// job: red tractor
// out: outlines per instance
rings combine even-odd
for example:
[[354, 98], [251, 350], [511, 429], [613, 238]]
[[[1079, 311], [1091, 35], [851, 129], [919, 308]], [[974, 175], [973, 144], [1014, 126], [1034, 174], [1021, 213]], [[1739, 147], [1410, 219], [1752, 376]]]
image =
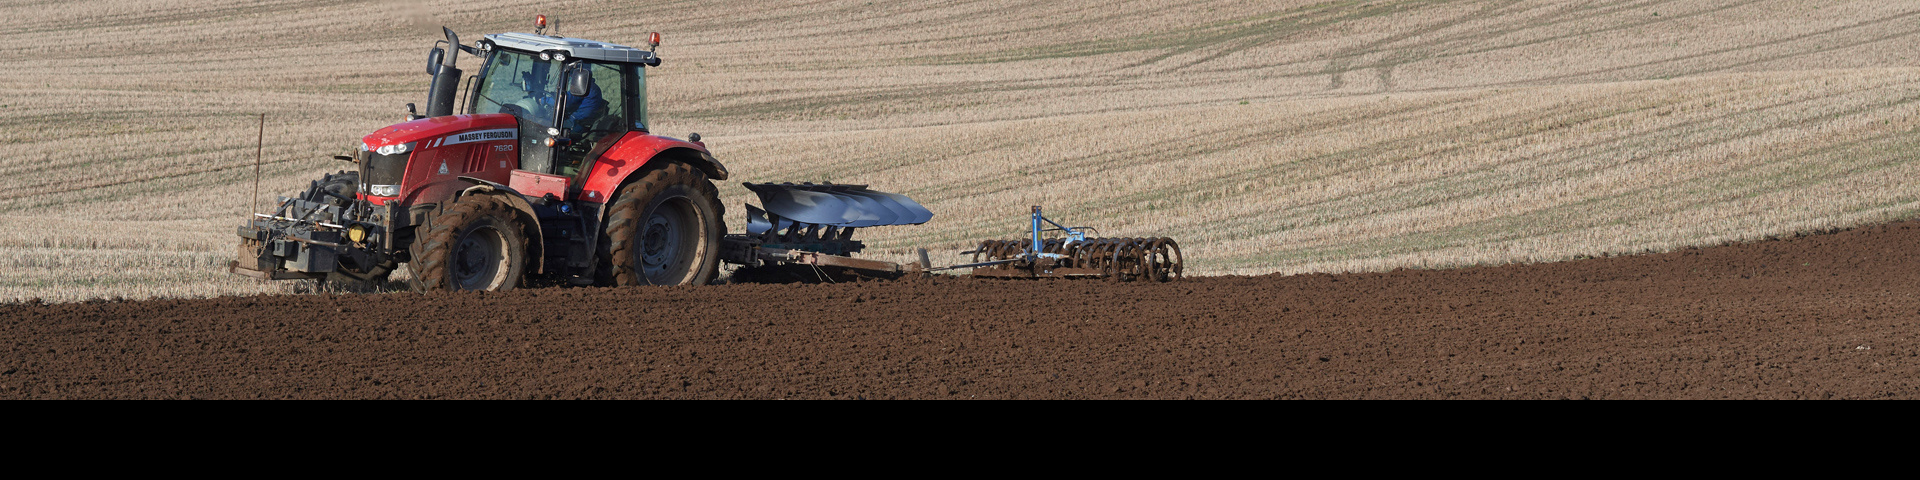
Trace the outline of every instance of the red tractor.
[[[696, 285], [714, 281], [719, 260], [754, 266], [782, 263], [836, 264], [899, 273], [910, 267], [850, 258], [863, 244], [850, 238], [855, 227], [924, 223], [932, 213], [906, 197], [869, 190], [860, 185], [748, 184], [768, 208], [749, 207], [749, 233], [726, 235], [715, 182], [730, 175], [694, 133], [685, 140], [656, 135], [649, 130], [645, 70], [660, 66], [658, 33], [650, 35], [648, 51], [591, 40], [544, 35], [545, 17], [539, 18], [536, 33], [491, 34], [467, 46], [448, 28], [444, 44], [429, 51], [427, 72], [433, 77], [425, 116], [407, 105], [409, 120], [366, 135], [357, 156], [337, 158], [357, 163], [357, 169], [324, 176], [297, 198], [282, 198], [272, 213], [257, 213], [237, 230], [242, 242], [230, 272], [263, 279], [320, 279], [353, 287], [385, 284], [389, 273], [406, 262], [416, 290], [507, 290], [528, 282], [582, 285]], [[462, 51], [485, 62], [477, 74], [464, 78], [455, 61]]]

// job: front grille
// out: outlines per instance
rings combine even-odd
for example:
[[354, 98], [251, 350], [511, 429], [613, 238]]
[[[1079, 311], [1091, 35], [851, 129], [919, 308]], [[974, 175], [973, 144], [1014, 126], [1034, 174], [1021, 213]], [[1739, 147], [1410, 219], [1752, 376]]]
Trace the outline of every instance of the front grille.
[[402, 181], [411, 152], [391, 155], [384, 155], [370, 151], [365, 153], [366, 161], [362, 163], [362, 175], [361, 180], [364, 185], [401, 185]]

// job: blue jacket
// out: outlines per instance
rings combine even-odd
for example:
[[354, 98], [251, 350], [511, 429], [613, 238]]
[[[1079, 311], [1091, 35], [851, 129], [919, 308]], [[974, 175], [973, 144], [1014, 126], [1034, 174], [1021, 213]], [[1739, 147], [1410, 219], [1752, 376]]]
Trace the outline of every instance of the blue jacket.
[[590, 121], [597, 118], [607, 110], [608, 102], [602, 97], [601, 90], [596, 83], [590, 83], [589, 92], [584, 96], [567, 95], [567, 108], [570, 114], [563, 126], [568, 129], [577, 132], [583, 131], [583, 127], [591, 129], [592, 125], [581, 125], [582, 122]]

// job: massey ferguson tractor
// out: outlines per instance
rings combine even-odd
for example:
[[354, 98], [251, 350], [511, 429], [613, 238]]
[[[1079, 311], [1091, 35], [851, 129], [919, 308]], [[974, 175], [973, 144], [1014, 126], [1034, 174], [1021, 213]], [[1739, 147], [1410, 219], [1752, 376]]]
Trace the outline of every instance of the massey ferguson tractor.
[[[792, 265], [839, 267], [895, 275], [925, 267], [851, 258], [863, 245], [851, 237], [857, 227], [925, 223], [933, 214], [911, 199], [852, 184], [748, 184], [766, 208], [747, 207], [749, 232], [726, 236], [715, 182], [730, 175], [695, 133], [685, 140], [657, 135], [649, 130], [645, 72], [660, 65], [658, 33], [649, 35], [647, 51], [600, 41], [545, 35], [546, 17], [540, 16], [534, 33], [490, 34], [471, 45], [462, 44], [452, 30], [427, 54], [431, 86], [424, 116], [407, 104], [409, 120], [366, 135], [357, 155], [335, 157], [356, 164], [356, 168], [323, 177], [297, 198], [282, 198], [271, 213], [257, 213], [238, 229], [239, 253], [229, 272], [264, 279], [316, 279], [354, 288], [382, 285], [400, 264], [408, 264], [414, 290], [505, 290], [530, 283], [588, 285], [687, 285], [713, 282], [720, 260], [751, 266]], [[464, 77], [455, 60], [463, 52], [483, 61], [477, 74]]]
[[[1038, 205], [1033, 207], [1029, 239], [981, 242], [972, 264], [932, 268], [923, 249], [917, 264], [902, 264], [852, 257], [865, 246], [851, 237], [859, 228], [925, 223], [933, 214], [914, 200], [861, 185], [794, 183], [742, 184], [760, 198], [762, 207], [746, 205], [746, 233], [726, 234], [715, 182], [730, 175], [695, 133], [684, 140], [657, 135], [649, 130], [645, 72], [660, 65], [658, 33], [649, 35], [647, 51], [609, 43], [543, 34], [547, 18], [539, 16], [534, 33], [491, 34], [469, 46], [444, 27], [446, 40], [429, 51], [427, 69], [432, 79], [424, 116], [407, 104], [409, 120], [364, 136], [357, 155], [334, 157], [355, 163], [356, 169], [323, 176], [296, 198], [281, 198], [271, 213], [255, 213], [239, 230], [238, 259], [228, 267], [231, 273], [269, 280], [318, 279], [352, 291], [385, 285], [391, 272], [407, 263], [413, 290], [506, 290], [529, 283], [555, 285], [696, 285], [714, 282], [719, 261], [800, 278], [878, 277], [967, 268], [976, 276], [996, 278], [1095, 278], [1166, 281], [1181, 275], [1179, 247], [1169, 238], [1087, 238], [1083, 227], [1044, 228]], [[464, 52], [484, 62], [477, 74], [465, 77], [455, 61]], [[1064, 232], [1065, 238], [1042, 239], [1043, 232]]]

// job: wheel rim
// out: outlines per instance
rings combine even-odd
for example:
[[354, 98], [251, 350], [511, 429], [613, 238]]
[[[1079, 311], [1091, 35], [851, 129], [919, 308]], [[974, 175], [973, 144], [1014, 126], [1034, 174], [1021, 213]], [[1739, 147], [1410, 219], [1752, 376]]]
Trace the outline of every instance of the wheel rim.
[[665, 200], [649, 215], [641, 226], [639, 248], [634, 249], [637, 264], [641, 266], [641, 275], [652, 285], [672, 285], [681, 283], [692, 269], [697, 231], [697, 217], [693, 210], [693, 206], [685, 197], [676, 197]]
[[496, 285], [500, 277], [506, 270], [505, 240], [501, 232], [491, 226], [482, 226], [469, 231], [460, 238], [452, 252], [451, 275], [454, 287], [464, 290], [486, 290]]

